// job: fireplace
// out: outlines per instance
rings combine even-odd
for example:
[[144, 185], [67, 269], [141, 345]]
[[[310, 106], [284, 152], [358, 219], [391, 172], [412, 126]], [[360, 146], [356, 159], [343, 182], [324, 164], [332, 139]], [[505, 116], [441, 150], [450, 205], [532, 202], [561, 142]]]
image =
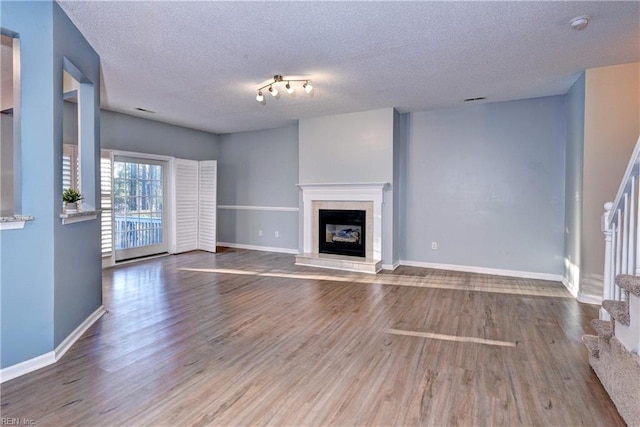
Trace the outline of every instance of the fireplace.
[[[370, 273], [374, 274], [382, 269], [382, 260], [383, 234], [382, 232], [384, 196], [387, 183], [347, 183], [313, 184], [297, 184], [302, 192], [302, 252], [296, 256], [296, 265]], [[356, 240], [354, 232], [360, 231], [361, 250], [357, 252], [353, 251], [347, 255], [336, 255], [333, 251], [329, 253], [321, 248], [321, 240], [327, 240], [327, 226], [320, 224], [320, 213], [322, 211], [356, 211], [365, 212], [364, 219], [356, 219], [360, 224], [352, 222], [352, 219], [331, 222], [335, 225], [344, 227], [336, 227], [337, 231], [345, 230], [337, 242], [332, 238], [329, 247], [329, 251], [337, 247], [334, 243], [349, 243], [352, 249]], [[331, 226], [328, 233], [333, 233]], [[359, 230], [354, 226], [360, 226]]]
[[323, 253], [361, 257], [365, 258], [366, 226], [366, 210], [319, 209], [319, 228], [318, 239], [319, 245], [318, 249], [319, 253]]

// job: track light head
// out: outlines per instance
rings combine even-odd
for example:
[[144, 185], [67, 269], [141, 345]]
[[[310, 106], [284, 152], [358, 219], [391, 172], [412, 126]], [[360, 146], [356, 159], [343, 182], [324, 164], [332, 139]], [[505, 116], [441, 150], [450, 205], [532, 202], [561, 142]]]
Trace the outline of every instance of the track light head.
[[306, 81], [303, 85], [304, 90], [308, 93], [311, 93], [313, 86], [308, 82], [310, 81]]
[[272, 87], [274, 86], [269, 86], [269, 91], [273, 97], [277, 96], [278, 92], [279, 91], [275, 88]]
[[289, 82], [287, 82], [287, 84], [285, 86], [287, 93], [292, 94], [294, 92], [294, 88], [291, 86]]
[[259, 90], [257, 94], [256, 99], [258, 102], [262, 102], [264, 99], [264, 98], [263, 94], [261, 90]]

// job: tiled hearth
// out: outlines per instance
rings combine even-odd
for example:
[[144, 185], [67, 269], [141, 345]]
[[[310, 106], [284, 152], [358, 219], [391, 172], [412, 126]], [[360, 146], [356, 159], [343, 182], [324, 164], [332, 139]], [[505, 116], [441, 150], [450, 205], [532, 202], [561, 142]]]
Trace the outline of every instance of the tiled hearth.
[[303, 253], [296, 256], [296, 265], [300, 265], [348, 271], [371, 273], [374, 274], [381, 271], [382, 261], [369, 258], [356, 257], [328, 254], [321, 254]]
[[[387, 183], [365, 183], [361, 184], [298, 184], [303, 193], [303, 253], [296, 256], [296, 265], [300, 265], [360, 272], [377, 273], [382, 267], [382, 210], [384, 189]], [[319, 209], [347, 209], [366, 210], [365, 257], [358, 257], [324, 254], [320, 254], [318, 249]]]

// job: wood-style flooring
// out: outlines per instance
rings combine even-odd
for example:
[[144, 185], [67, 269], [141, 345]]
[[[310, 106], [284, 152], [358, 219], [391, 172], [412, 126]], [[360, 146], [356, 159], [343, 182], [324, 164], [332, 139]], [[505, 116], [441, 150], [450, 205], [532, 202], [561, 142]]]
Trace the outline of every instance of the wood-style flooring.
[[293, 255], [223, 248], [218, 254], [197, 252], [154, 259], [104, 270], [104, 304], [108, 311], [56, 364], [5, 383], [1, 387], [1, 416], [32, 420], [36, 426], [180, 426], [184, 425], [363, 426], [406, 426], [625, 425], [588, 364], [587, 353], [580, 340], [582, 333], [593, 333], [587, 322], [597, 317], [597, 307], [577, 303], [560, 283], [403, 267], [376, 276], [294, 266]]

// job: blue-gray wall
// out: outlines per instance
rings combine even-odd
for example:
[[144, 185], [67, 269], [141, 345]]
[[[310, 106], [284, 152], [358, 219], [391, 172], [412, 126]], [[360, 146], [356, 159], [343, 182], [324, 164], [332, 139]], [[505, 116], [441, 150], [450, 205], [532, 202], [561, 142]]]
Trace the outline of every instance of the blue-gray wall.
[[[298, 190], [296, 186], [298, 177], [298, 127], [294, 125], [268, 130], [220, 135], [218, 165], [218, 205], [224, 207], [218, 209], [218, 242], [296, 250], [298, 246], [298, 211], [260, 210], [265, 207], [298, 208]], [[251, 207], [255, 209], [242, 209], [237, 207]], [[275, 231], [279, 231], [279, 237], [275, 237]], [[257, 234], [262, 229], [262, 237]]]
[[[20, 34], [21, 44], [22, 96], [22, 136], [21, 145], [22, 167], [22, 213], [34, 215], [35, 221], [27, 223], [24, 229], [0, 232], [1, 262], [0, 274], [1, 318], [0, 366], [4, 368], [50, 352], [93, 311], [101, 305], [101, 282], [99, 221], [92, 221], [62, 227], [59, 216], [61, 212], [62, 100], [62, 76], [63, 56], [67, 56], [96, 86], [94, 111], [98, 112], [99, 92], [99, 58], [64, 14], [55, 2], [2, 2], [2, 27]], [[94, 148], [100, 147], [98, 136]], [[62, 273], [71, 273], [68, 279]]]
[[37, 220], [27, 224], [23, 230], [0, 231], [0, 241], [2, 252], [0, 275], [1, 309], [0, 366], [4, 368], [51, 351], [53, 346], [53, 222], [55, 214], [53, 180], [53, 112], [54, 96], [52, 69], [53, 65], [53, 46], [51, 37], [53, 30], [52, 3], [20, 2], [1, 2], [2, 14], [1, 27], [20, 33], [22, 78], [22, 123], [37, 123], [37, 126], [22, 126], [22, 213], [34, 215]]
[[[201, 131], [128, 115], [107, 110], [101, 110], [101, 149], [108, 149], [168, 156], [192, 160], [215, 160], [218, 156], [218, 135]], [[65, 125], [63, 129], [63, 143], [77, 145], [78, 134], [77, 117], [77, 104], [70, 102], [64, 102], [64, 109]]]
[[[563, 275], [564, 237], [565, 119], [565, 96], [557, 96], [519, 101], [487, 104], [411, 114], [406, 152], [407, 163], [406, 202], [402, 219], [407, 229], [401, 237], [403, 244], [402, 260]], [[438, 242], [438, 250], [432, 250], [430, 244]]]
[[161, 155], [193, 160], [214, 160], [218, 158], [218, 142], [219, 136], [214, 134], [192, 129], [145, 119], [106, 110], [102, 110], [101, 117], [101, 137], [103, 149], [109, 149]]
[[[101, 306], [102, 299], [100, 221], [96, 220], [63, 226], [60, 220], [54, 218], [54, 348], [58, 345], [92, 313]], [[100, 58], [59, 6], [55, 4], [53, 11], [53, 36], [54, 58], [53, 76], [54, 88], [54, 167], [53, 182], [58, 184], [54, 189], [54, 212], [61, 210], [62, 190], [62, 165], [60, 160], [62, 156], [64, 103], [63, 98], [63, 58], [67, 58], [83, 75], [85, 79], [79, 83], [92, 83], [94, 105], [79, 105], [82, 110], [92, 110], [95, 118], [93, 148], [93, 179], [89, 180], [88, 171], [83, 166], [83, 194], [88, 192], [87, 183], [93, 184], [93, 195], [100, 195], [99, 170], [100, 144]], [[88, 153], [90, 147], [83, 145], [81, 150]]]
[[583, 168], [584, 152], [585, 77], [585, 73], [582, 73], [566, 95], [567, 101], [567, 126], [566, 149], [565, 194], [565, 263], [566, 269], [564, 277], [566, 282], [575, 295], [580, 289], [580, 281], [582, 261], [581, 253], [582, 235]]

